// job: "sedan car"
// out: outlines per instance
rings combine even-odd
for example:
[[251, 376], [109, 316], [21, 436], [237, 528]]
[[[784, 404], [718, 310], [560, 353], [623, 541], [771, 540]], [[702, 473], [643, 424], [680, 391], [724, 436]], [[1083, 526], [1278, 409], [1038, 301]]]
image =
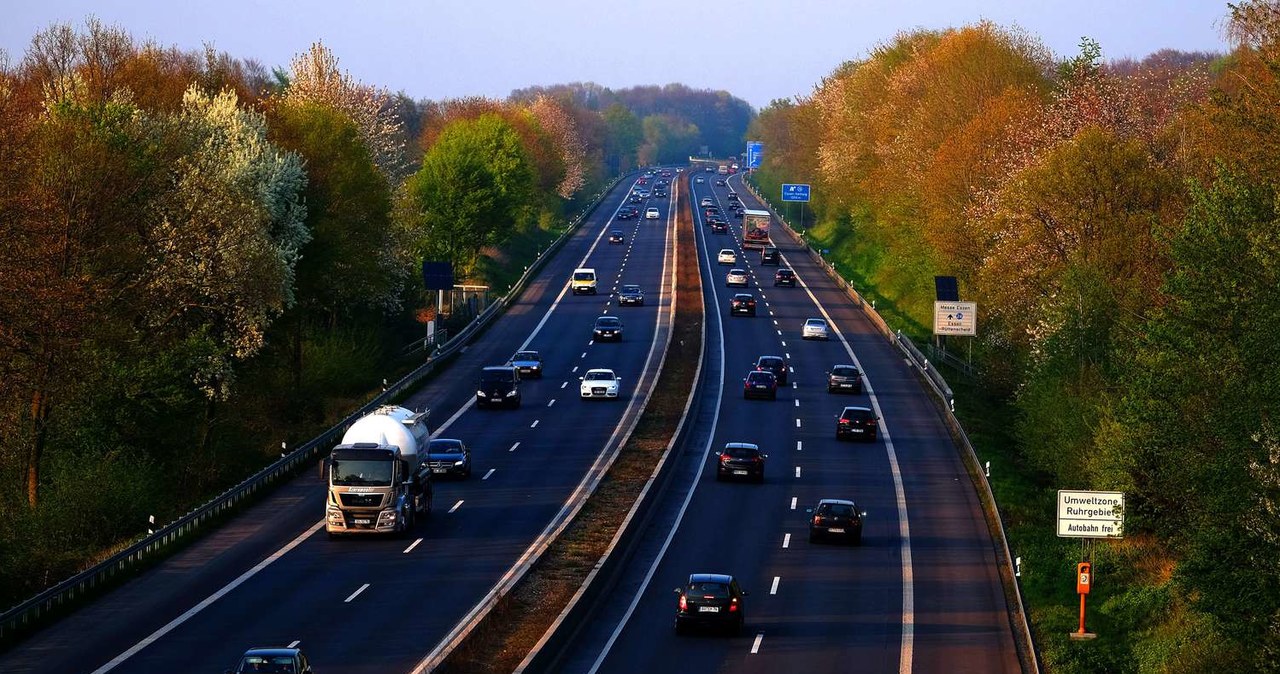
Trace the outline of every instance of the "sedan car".
[[624, 236], [622, 231], [615, 229], [610, 232], [609, 239], [609, 244], [623, 244], [625, 241]]
[[522, 378], [528, 377], [533, 378], [541, 378], [543, 369], [542, 358], [537, 351], [526, 350], [516, 352], [507, 364], [517, 368]]
[[629, 195], [627, 199], [628, 203], [633, 204], [641, 203], [645, 200], [638, 195], [633, 193], [634, 194]]
[[756, 316], [756, 301], [753, 295], [749, 293], [738, 293], [733, 296], [730, 303], [730, 315], [737, 315]]
[[736, 263], [737, 259], [735, 251], [731, 249], [721, 249], [717, 256], [717, 262], [720, 264], [729, 264], [731, 265]]
[[433, 474], [442, 475], [451, 475], [463, 478], [469, 478], [472, 471], [470, 450], [461, 440], [449, 438], [439, 438], [430, 440], [427, 449], [426, 461]]
[[306, 656], [298, 648], [252, 648], [245, 653], [234, 670], [227, 670], [237, 674], [245, 674], [259, 672], [282, 672], [290, 674], [312, 674], [313, 671]]
[[834, 366], [828, 373], [828, 381], [827, 385], [828, 393], [862, 393], [862, 378], [857, 366], [850, 364], [840, 364]]
[[744, 380], [743, 393], [743, 399], [763, 398], [776, 401], [778, 383], [777, 379], [771, 372], [759, 371], [751, 371]]
[[610, 369], [596, 368], [588, 370], [580, 380], [580, 399], [619, 399], [621, 379]]
[[779, 384], [785, 386], [788, 382], [788, 367], [786, 362], [783, 357], [774, 355], [759, 356], [753, 368], [757, 371], [771, 372], [776, 376]]
[[703, 197], [700, 202], [700, 206], [705, 208], [714, 206], [715, 204], [713, 199], [709, 197]]
[[735, 268], [730, 270], [726, 276], [726, 286], [732, 287], [733, 286], [748, 287], [748, 275], [746, 271], [738, 268]]
[[615, 217], [618, 220], [624, 220], [633, 219], [637, 216], [637, 211], [628, 206], [625, 206], [619, 209]]
[[677, 634], [684, 634], [692, 627], [721, 627], [729, 630], [736, 635], [742, 631], [745, 620], [744, 609], [744, 598], [748, 593], [743, 591], [734, 577], [726, 574], [696, 573], [690, 575], [685, 586], [675, 588], [678, 599], [674, 626]]
[[868, 441], [876, 440], [878, 418], [870, 408], [854, 406], [845, 407], [837, 420], [836, 435], [837, 441], [855, 437]]
[[613, 340], [618, 341], [622, 340], [623, 325], [621, 320], [616, 317], [610, 316], [600, 316], [596, 322], [593, 331], [593, 338], [597, 341]]
[[635, 284], [627, 284], [621, 286], [618, 296], [618, 306], [624, 306], [628, 305], [639, 306], [644, 306], [644, 293], [640, 286]]
[[695, 179], [695, 183], [701, 184], [705, 183], [705, 178], [700, 176]]
[[780, 268], [775, 273], [773, 286], [783, 286], [796, 287], [796, 276], [793, 270], [786, 268]]
[[855, 545], [860, 545], [863, 525], [862, 515], [854, 501], [842, 499], [821, 499], [816, 507], [808, 510], [812, 516], [809, 527], [809, 539], [811, 543], [824, 539], [838, 538]]
[[764, 465], [767, 455], [762, 453], [757, 444], [738, 442], [729, 442], [717, 456], [717, 480], [739, 477], [753, 479], [758, 482], [764, 482]]
[[655, 220], [660, 219], [660, 211], [656, 208], [648, 208], [645, 213], [645, 218], [649, 220]]
[[711, 232], [717, 234], [724, 234], [728, 232], [728, 224], [724, 220], [714, 219], [710, 221]]
[[828, 325], [824, 319], [816, 318], [809, 318], [804, 324], [802, 330], [802, 339], [808, 340], [811, 339], [818, 339], [825, 340], [829, 339]]

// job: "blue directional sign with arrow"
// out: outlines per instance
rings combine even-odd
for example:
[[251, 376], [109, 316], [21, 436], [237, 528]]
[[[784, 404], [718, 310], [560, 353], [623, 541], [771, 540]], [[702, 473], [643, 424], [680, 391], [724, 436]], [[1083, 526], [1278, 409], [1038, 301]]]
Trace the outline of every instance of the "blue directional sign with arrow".
[[785, 202], [789, 201], [796, 202], [810, 202], [810, 184], [782, 184], [781, 199]]
[[750, 141], [747, 143], [746, 160], [746, 168], [751, 169], [758, 169], [761, 165], [763, 145], [760, 141]]

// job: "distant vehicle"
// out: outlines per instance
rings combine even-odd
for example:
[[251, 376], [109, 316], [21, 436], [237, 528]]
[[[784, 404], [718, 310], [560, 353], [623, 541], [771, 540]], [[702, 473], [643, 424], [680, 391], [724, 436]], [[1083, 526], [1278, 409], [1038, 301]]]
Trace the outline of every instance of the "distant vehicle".
[[621, 379], [610, 369], [597, 368], [588, 370], [580, 380], [580, 399], [600, 398], [611, 399], [619, 399]]
[[476, 392], [476, 407], [491, 406], [506, 406], [518, 409], [521, 403], [521, 394], [519, 388], [520, 379], [519, 370], [513, 366], [490, 366], [482, 369], [479, 385]]
[[574, 270], [571, 283], [573, 294], [596, 294], [597, 290], [597, 280], [594, 268], [579, 268]]
[[601, 316], [596, 321], [593, 330], [593, 338], [597, 341], [604, 341], [609, 340], [618, 341], [622, 341], [623, 326], [622, 322], [619, 318], [612, 316]]
[[851, 393], [860, 394], [862, 390], [862, 379], [861, 374], [856, 366], [851, 364], [839, 364], [832, 367], [828, 374], [828, 381], [827, 385], [828, 393]]
[[843, 440], [856, 437], [867, 441], [876, 440], [878, 418], [869, 407], [849, 406], [844, 408], [837, 420], [836, 433], [836, 440]]
[[755, 371], [765, 371], [773, 373], [777, 377], [779, 385], [786, 385], [788, 382], [788, 367], [784, 358], [776, 355], [767, 355], [759, 357], [754, 365]]
[[658, 198], [668, 198], [669, 194], [666, 189], [660, 188], [654, 190], [653, 197]]
[[648, 208], [645, 215], [646, 219], [651, 220], [655, 220], [660, 219], [660, 211], [656, 208]]
[[739, 315], [756, 316], [756, 301], [753, 295], [749, 293], [738, 293], [732, 297], [730, 305], [730, 315]]
[[719, 165], [717, 171], [718, 174], [723, 175], [727, 175], [729, 172], [729, 167], [726, 165]]
[[743, 399], [762, 398], [776, 401], [778, 384], [777, 379], [771, 372], [757, 371], [751, 371], [744, 380], [743, 393]]
[[695, 179], [695, 182], [699, 184], [703, 184], [705, 183], [705, 179], [700, 176]]
[[739, 196], [734, 190], [730, 190], [727, 195], [727, 199], [732, 202], [739, 200]]
[[262, 672], [278, 672], [288, 674], [313, 674], [313, 670], [306, 656], [298, 648], [251, 648], [242, 657], [234, 670], [225, 670], [226, 674], [248, 674]]
[[427, 450], [427, 463], [434, 475], [450, 475], [468, 479], [472, 472], [470, 450], [462, 440], [451, 438], [439, 438], [430, 440]]
[[780, 253], [777, 247], [772, 246], [768, 246], [762, 249], [760, 264], [763, 265], [773, 265], [775, 266], [780, 264]]
[[715, 186], [725, 186], [726, 184], [725, 180], [723, 179], [716, 179], [714, 183]]
[[774, 281], [774, 286], [786, 286], [795, 287], [796, 283], [796, 276], [793, 270], [786, 268], [780, 268], [775, 272]]
[[711, 231], [716, 234], [724, 234], [728, 232], [728, 223], [722, 220], [716, 219], [710, 221]]
[[735, 264], [737, 261], [736, 254], [734, 250], [728, 248], [719, 250], [717, 258], [718, 264]]
[[747, 287], [749, 284], [748, 274], [745, 270], [738, 268], [734, 268], [729, 271], [726, 276], [726, 287]]
[[816, 507], [806, 510], [812, 515], [809, 528], [809, 542], [813, 543], [823, 539], [840, 538], [854, 545], [861, 545], [863, 524], [862, 520], [863, 514], [852, 500], [840, 499], [821, 499]]
[[813, 339], [818, 339], [825, 340], [829, 339], [828, 325], [825, 320], [818, 318], [807, 319], [802, 329], [802, 339], [806, 340]]
[[734, 174], [736, 174], [739, 170], [739, 165], [736, 163], [734, 163], [730, 165], [729, 169], [729, 173]]
[[717, 169], [713, 166], [706, 166], [704, 170], [709, 173], [714, 173]]
[[668, 170], [664, 170], [661, 175], [665, 178], [669, 178], [673, 177], [673, 175], [672, 171]]
[[628, 305], [639, 306], [644, 306], [644, 293], [640, 286], [635, 284], [627, 284], [621, 286], [618, 297], [618, 306], [624, 306]]
[[753, 479], [758, 482], [764, 482], [764, 466], [767, 455], [762, 453], [756, 444], [740, 442], [729, 442], [717, 456], [717, 480], [739, 477]]
[[609, 244], [620, 244], [624, 243], [624, 236], [622, 231], [616, 229], [611, 231], [609, 238]]
[[703, 214], [705, 219], [718, 218], [720, 215], [720, 211], [718, 207], [712, 206], [704, 208]]
[[700, 207], [710, 207], [716, 205], [713, 199], [709, 197], [703, 197], [700, 202]]
[[748, 209], [744, 209], [743, 235], [742, 248], [747, 249], [763, 249], [772, 245], [769, 234], [771, 222], [771, 216], [768, 211]]
[[641, 199], [646, 199], [650, 198], [651, 194], [649, 190], [643, 189], [636, 189], [633, 194]]
[[743, 629], [745, 618], [744, 598], [748, 593], [743, 591], [734, 577], [726, 574], [696, 573], [690, 575], [685, 586], [675, 588], [678, 600], [674, 626], [677, 634], [685, 634], [692, 627], [720, 627], [728, 629], [734, 634], [740, 634]]
[[636, 218], [636, 211], [629, 207], [625, 206], [619, 209], [615, 217], [618, 220], [626, 220]]
[[516, 367], [521, 377], [538, 378], [542, 378], [542, 358], [538, 351], [527, 350], [516, 352], [508, 362], [507, 365]]
[[[643, 186], [648, 184], [648, 182], [649, 182], [647, 178], [641, 178], [639, 179], [638, 179], [636, 184], [639, 185]], [[654, 175], [651, 173], [647, 174], [650, 175]]]
[[645, 200], [636, 194], [633, 193], [628, 196], [627, 201], [632, 204], [641, 203]]

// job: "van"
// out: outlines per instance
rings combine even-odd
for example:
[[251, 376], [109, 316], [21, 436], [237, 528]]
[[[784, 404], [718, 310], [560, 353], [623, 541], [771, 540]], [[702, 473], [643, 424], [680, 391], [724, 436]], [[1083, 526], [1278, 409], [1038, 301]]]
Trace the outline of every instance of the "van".
[[594, 268], [579, 268], [574, 270], [571, 283], [572, 292], [576, 295], [579, 294], [590, 294], [595, 295], [597, 291], [597, 280]]
[[761, 265], [780, 265], [780, 256], [778, 248], [771, 246], [765, 246], [761, 252]]

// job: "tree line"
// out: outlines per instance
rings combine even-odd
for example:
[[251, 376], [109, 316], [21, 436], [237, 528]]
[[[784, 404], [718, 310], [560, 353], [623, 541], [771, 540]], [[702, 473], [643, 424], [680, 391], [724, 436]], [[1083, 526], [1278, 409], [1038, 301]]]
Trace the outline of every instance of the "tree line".
[[[1049, 671], [1176, 672], [1276, 671], [1280, 665], [1280, 448], [1275, 421], [1280, 410], [1280, 360], [1274, 355], [1280, 315], [1280, 242], [1276, 192], [1280, 169], [1280, 3], [1248, 0], [1231, 6], [1225, 27], [1234, 47], [1227, 55], [1160, 51], [1140, 61], [1102, 62], [1100, 45], [1086, 37], [1077, 55], [1056, 59], [1034, 35], [985, 22], [956, 29], [903, 32], [860, 59], [843, 63], [802, 98], [774, 101], [753, 121], [748, 135], [765, 143], [764, 166], [756, 177], [768, 194], [784, 182], [813, 182], [818, 235], [923, 336], [929, 334], [935, 275], [958, 276], [962, 298], [979, 302], [980, 333], [975, 345], [984, 387], [1015, 409], [1018, 458], [1048, 488], [1119, 490], [1128, 493], [1125, 542], [1099, 547], [1122, 561], [1110, 567], [1118, 590], [1096, 609], [1118, 628], [1103, 645], [1044, 647]], [[1048, 616], [1075, 624], [1069, 598], [1063, 608], [1032, 606], [1043, 645], [1065, 640]], [[1065, 588], [1071, 571], [1048, 571]]]
[[[125, 30], [90, 19], [80, 28], [58, 23], [38, 32], [18, 61], [0, 53], [0, 298], [0, 604], [9, 605], [63, 578], [144, 533], [148, 515], [167, 522], [274, 459], [284, 443], [298, 443], [366, 398], [386, 372], [413, 365], [399, 358], [399, 346], [421, 338], [430, 303], [416, 276], [423, 260], [452, 261], [459, 278], [485, 283], [483, 264], [516, 238], [555, 235], [573, 211], [612, 176], [641, 162], [695, 152], [708, 141], [690, 120], [741, 138], [753, 111], [727, 94], [680, 89], [649, 95], [659, 113], [627, 107], [628, 92], [583, 85], [519, 92], [507, 99], [415, 100], [351, 78], [328, 47], [317, 43], [285, 67], [271, 68], [208, 48], [193, 53], [136, 40]], [[722, 121], [689, 102], [702, 99], [732, 101]], [[596, 92], [589, 106], [573, 95], [584, 87]]]

